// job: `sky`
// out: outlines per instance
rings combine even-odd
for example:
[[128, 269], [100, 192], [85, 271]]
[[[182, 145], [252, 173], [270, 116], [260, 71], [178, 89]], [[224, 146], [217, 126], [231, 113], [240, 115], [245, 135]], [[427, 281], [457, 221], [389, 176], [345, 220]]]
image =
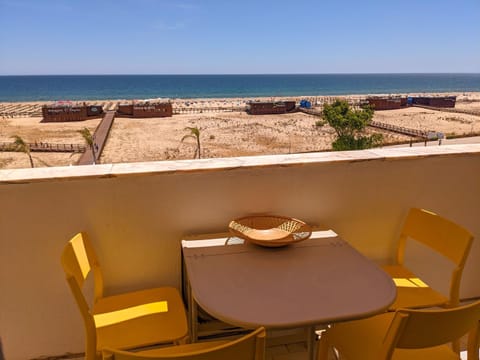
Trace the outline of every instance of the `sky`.
[[480, 73], [480, 0], [416, 0], [412, 1], [376, 0], [298, 0], [294, 1], [246, 0], [239, 1], [227, 0], [0, 0], [0, 75], [101, 74], [271, 74], [294, 73]]

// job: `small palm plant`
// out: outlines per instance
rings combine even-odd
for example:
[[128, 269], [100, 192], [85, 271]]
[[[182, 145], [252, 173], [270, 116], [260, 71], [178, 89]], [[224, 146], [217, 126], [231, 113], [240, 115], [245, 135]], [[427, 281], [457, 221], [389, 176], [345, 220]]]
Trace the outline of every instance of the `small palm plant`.
[[93, 163], [94, 164], [96, 164], [95, 155], [95, 149], [94, 138], [89, 129], [85, 127], [77, 132], [80, 133], [84, 139], [87, 145], [90, 149], [92, 151]]
[[201, 152], [200, 135], [200, 129], [197, 127], [186, 127], [185, 130], [190, 130], [190, 134], [185, 135], [181, 140], [182, 142], [186, 139], [188, 138], [192, 138], [196, 140], [196, 149], [194, 155], [194, 160], [197, 156], [197, 153], [200, 160], [201, 156]]
[[31, 168], [34, 168], [34, 165], [32, 157], [30, 152], [30, 148], [29, 144], [26, 143], [23, 138], [17, 135], [13, 135], [12, 137], [14, 140], [14, 146], [15, 150], [21, 152], [25, 153], [28, 157], [30, 162]]

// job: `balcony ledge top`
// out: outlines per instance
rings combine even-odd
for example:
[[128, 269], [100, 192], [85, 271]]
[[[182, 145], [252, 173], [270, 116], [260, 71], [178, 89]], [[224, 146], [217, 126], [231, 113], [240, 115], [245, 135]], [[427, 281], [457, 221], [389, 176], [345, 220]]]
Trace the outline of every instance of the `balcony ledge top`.
[[210, 171], [257, 168], [293, 167], [311, 164], [324, 164], [381, 160], [396, 160], [421, 158], [435, 156], [456, 156], [470, 154], [480, 155], [480, 144], [463, 144], [461, 145], [450, 145], [419, 147], [391, 148], [379, 148], [360, 151], [325, 152], [279, 155], [272, 155], [192, 160], [165, 161], [107, 164], [80, 166], [53, 167], [0, 170], [0, 185], [13, 184], [21, 184], [46, 181], [75, 180], [87, 178], [108, 178], [144, 175], [153, 175], [179, 173], [197, 173]]

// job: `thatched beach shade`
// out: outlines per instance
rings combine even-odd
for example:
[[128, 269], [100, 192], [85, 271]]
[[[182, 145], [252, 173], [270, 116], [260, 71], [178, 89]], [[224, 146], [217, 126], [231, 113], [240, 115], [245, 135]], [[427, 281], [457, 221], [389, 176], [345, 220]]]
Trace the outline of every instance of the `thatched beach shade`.
[[456, 96], [425, 96], [421, 97], [412, 97], [412, 103], [415, 105], [420, 105], [434, 107], [450, 108], [454, 108], [456, 103]]
[[374, 110], [387, 110], [398, 109], [403, 108], [407, 106], [407, 96], [387, 96], [385, 97], [368, 97], [366, 101]]
[[173, 114], [173, 109], [171, 101], [167, 100], [159, 99], [152, 99], [150, 100], [136, 100], [129, 102], [119, 103], [117, 111], [117, 116], [121, 116], [138, 118], [161, 117], [171, 117]]
[[252, 101], [247, 104], [247, 112], [252, 115], [277, 114], [283, 114], [289, 112], [296, 111], [296, 101], [265, 102], [256, 102]]
[[85, 102], [81, 103], [75, 103], [68, 101], [59, 101], [52, 104], [42, 106], [43, 122], [61, 122], [78, 121], [85, 120], [91, 118], [99, 117], [103, 116], [103, 110], [102, 106], [96, 105], [87, 105]]

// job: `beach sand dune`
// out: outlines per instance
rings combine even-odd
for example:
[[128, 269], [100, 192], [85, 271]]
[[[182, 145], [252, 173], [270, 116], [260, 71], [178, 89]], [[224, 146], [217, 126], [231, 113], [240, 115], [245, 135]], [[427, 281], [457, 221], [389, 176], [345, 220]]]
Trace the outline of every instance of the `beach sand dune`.
[[[471, 133], [480, 133], [480, 116], [461, 113], [445, 112], [415, 107], [410, 108], [386, 111], [377, 111], [374, 115], [374, 120], [385, 123], [425, 131], [430, 131], [442, 132], [448, 135], [467, 135]], [[471, 109], [469, 106], [463, 109]]]
[[[320, 127], [315, 125], [320, 117], [299, 113], [255, 116], [249, 115], [242, 111], [230, 111], [234, 108], [245, 107], [248, 100], [279, 101], [287, 98], [269, 98], [253, 99], [172, 99], [174, 109], [190, 109], [168, 118], [150, 118], [146, 119], [116, 118], [100, 160], [104, 163], [110, 163], [180, 159], [190, 159], [194, 156], [196, 145], [195, 139], [188, 138], [182, 141], [183, 136], [190, 134], [186, 127], [199, 127], [202, 153], [203, 158], [293, 153], [330, 150], [335, 131], [327, 125]], [[41, 123], [41, 117], [15, 115], [14, 110], [34, 104], [38, 107], [39, 103], [0, 103], [0, 109], [9, 109], [14, 112], [0, 118], [0, 142], [12, 142], [12, 135], [19, 135], [28, 142], [42, 142], [66, 144], [84, 144], [84, 140], [77, 131], [86, 127], [93, 133], [101, 119], [62, 123]], [[451, 135], [472, 135], [480, 132], [480, 116], [448, 111], [439, 111], [417, 107], [375, 112], [374, 121], [426, 131], [430, 130]], [[80, 154], [34, 152], [33, 154], [35, 166], [59, 166], [76, 164]], [[480, 111], [480, 93], [458, 93], [456, 108], [460, 110], [475, 113]], [[28, 159], [25, 154], [11, 152], [0, 152], [0, 168], [20, 168], [29, 166]], [[379, 132], [384, 135], [384, 144], [400, 142], [408, 142], [411, 138], [405, 135], [369, 128], [368, 133]], [[288, 98], [298, 100], [306, 98], [319, 106], [327, 101], [332, 101], [335, 97], [306, 97]], [[351, 95], [344, 98], [354, 103], [367, 95]], [[111, 101], [90, 101], [90, 103], [104, 103], [111, 109], [119, 100]], [[211, 108], [222, 108], [226, 111], [212, 111]], [[200, 109], [211, 109], [204, 112]]]
[[[0, 142], [5, 143], [10, 143], [13, 141], [12, 136], [17, 135], [23, 138], [25, 142], [30, 143], [79, 144], [84, 145], [85, 141], [77, 131], [87, 127], [93, 134], [101, 119], [95, 119], [83, 121], [62, 123], [41, 123], [42, 117], [15, 117], [13, 118], [0, 118]], [[32, 152], [32, 156], [36, 167], [53, 166], [65, 166], [77, 163], [81, 154], [60, 153]], [[30, 167], [28, 158], [24, 153], [8, 152], [0, 152], [0, 168], [21, 168]]]

